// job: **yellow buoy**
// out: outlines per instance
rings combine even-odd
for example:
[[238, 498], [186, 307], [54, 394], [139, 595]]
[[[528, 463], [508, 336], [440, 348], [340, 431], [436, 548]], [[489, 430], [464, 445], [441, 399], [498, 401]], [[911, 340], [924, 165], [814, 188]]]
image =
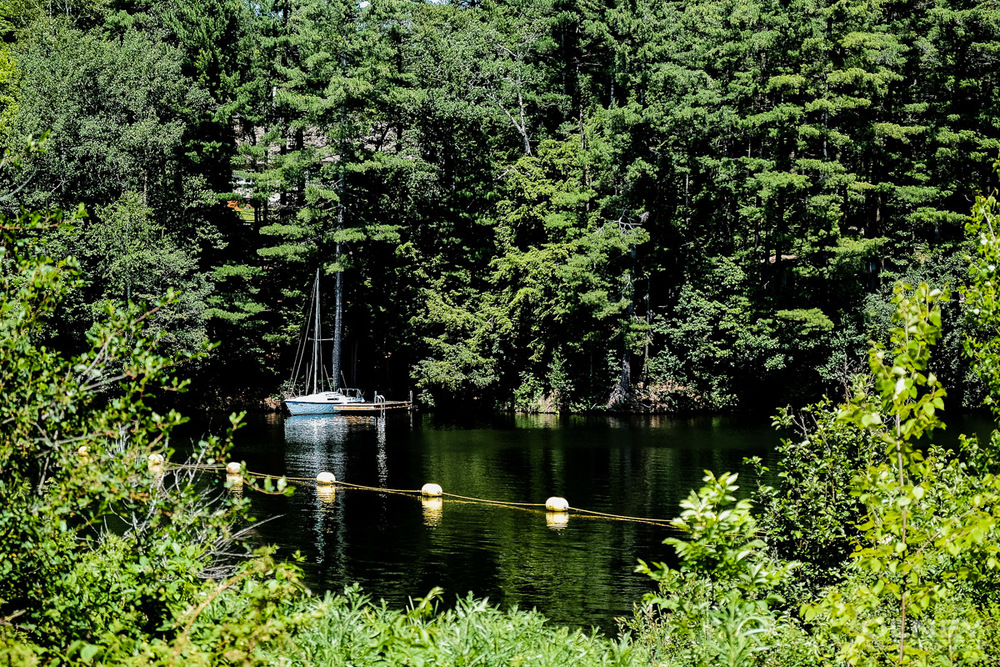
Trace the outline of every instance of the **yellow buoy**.
[[241, 464], [235, 461], [227, 464], [226, 468], [228, 475], [239, 475], [241, 468]]
[[444, 494], [441, 486], [435, 483], [426, 483], [421, 489], [421, 495], [425, 497], [440, 497]]
[[549, 528], [557, 530], [561, 530], [567, 526], [569, 518], [569, 514], [563, 511], [557, 512], [550, 512], [552, 511], [546, 513], [546, 523]]
[[569, 505], [567, 500], [561, 497], [551, 497], [546, 500], [545, 507], [549, 512], [568, 512], [569, 508]]
[[335, 484], [336, 480], [334, 473], [324, 471], [319, 473], [316, 478], [317, 483], [320, 485], [330, 485]]

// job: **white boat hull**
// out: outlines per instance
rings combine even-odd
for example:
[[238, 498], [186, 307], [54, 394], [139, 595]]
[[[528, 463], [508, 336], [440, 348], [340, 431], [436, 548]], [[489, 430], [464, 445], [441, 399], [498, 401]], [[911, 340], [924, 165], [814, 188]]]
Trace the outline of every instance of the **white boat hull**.
[[286, 399], [284, 402], [291, 415], [356, 414], [376, 414], [386, 410], [410, 409], [409, 401], [384, 401], [368, 402], [349, 399], [339, 392], [322, 392], [320, 393]]
[[286, 400], [285, 404], [291, 415], [331, 414], [335, 414], [338, 412], [337, 408], [342, 406], [335, 404], [325, 404], [291, 400]]
[[411, 404], [407, 401], [387, 401], [383, 403], [378, 403], [324, 404], [306, 403], [286, 399], [285, 404], [292, 416], [303, 415], [346, 414], [377, 414], [383, 411], [411, 409]]

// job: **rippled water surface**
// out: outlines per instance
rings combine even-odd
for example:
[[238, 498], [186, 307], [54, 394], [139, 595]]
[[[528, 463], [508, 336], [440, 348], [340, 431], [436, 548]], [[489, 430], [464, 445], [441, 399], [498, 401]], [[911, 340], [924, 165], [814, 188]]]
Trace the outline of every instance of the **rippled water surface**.
[[[540, 503], [552, 495], [565, 497], [573, 507], [621, 515], [666, 519], [678, 515], [678, 502], [700, 484], [703, 471], [743, 471], [743, 482], [750, 484], [744, 456], [769, 457], [778, 437], [766, 424], [719, 419], [510, 417], [463, 425], [424, 415], [395, 415], [385, 419], [326, 416], [256, 418], [239, 433], [234, 456], [255, 472], [312, 479], [321, 471], [332, 471], [340, 481], [383, 488], [418, 489], [426, 482], [436, 482], [451, 494], [502, 501]], [[265, 521], [256, 530], [264, 541], [278, 545], [284, 555], [300, 552], [311, 588], [337, 590], [356, 582], [369, 594], [398, 607], [440, 585], [445, 591], [444, 603], [471, 592], [503, 607], [536, 608], [557, 623], [615, 631], [615, 617], [630, 615], [633, 604], [652, 588], [649, 579], [633, 572], [637, 560], [670, 561], [673, 552], [661, 543], [668, 530], [656, 525], [571, 515], [565, 523], [551, 521], [546, 512], [460, 501], [424, 502], [412, 496], [341, 488], [334, 493], [320, 493], [311, 485], [302, 485], [291, 498], [253, 495], [254, 514]]]

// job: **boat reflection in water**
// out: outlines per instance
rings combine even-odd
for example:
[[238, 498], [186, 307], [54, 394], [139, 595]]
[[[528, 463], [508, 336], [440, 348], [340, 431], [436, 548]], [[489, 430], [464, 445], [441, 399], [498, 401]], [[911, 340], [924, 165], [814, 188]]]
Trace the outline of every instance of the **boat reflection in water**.
[[284, 424], [286, 474], [291, 477], [314, 479], [318, 473], [325, 471], [334, 473], [338, 481], [349, 481], [347, 446], [349, 441], [356, 441], [359, 435], [367, 431], [374, 433], [377, 447], [375, 459], [378, 467], [379, 486], [386, 486], [388, 476], [386, 454], [386, 430], [384, 417], [351, 415], [304, 415], [285, 418]]
[[[385, 417], [353, 415], [302, 415], [286, 418], [284, 422], [285, 450], [285, 474], [294, 483], [299, 482], [299, 502], [306, 502], [305, 494], [311, 493], [312, 482], [320, 472], [332, 472], [337, 481], [365, 485], [371, 483], [371, 471], [363, 463], [359, 465], [359, 444], [366, 450], [362, 460], [374, 459], [379, 487], [386, 488], [388, 483], [388, 470], [386, 448]], [[316, 486], [311, 514], [314, 518], [313, 532], [317, 549], [316, 562], [321, 564], [331, 556], [336, 563], [344, 558], [343, 547], [345, 540], [345, 513], [351, 511], [343, 499], [352, 490], [341, 487], [339, 494], [335, 486]], [[371, 450], [364, 446], [372, 434], [375, 441], [375, 456], [371, 457]]]

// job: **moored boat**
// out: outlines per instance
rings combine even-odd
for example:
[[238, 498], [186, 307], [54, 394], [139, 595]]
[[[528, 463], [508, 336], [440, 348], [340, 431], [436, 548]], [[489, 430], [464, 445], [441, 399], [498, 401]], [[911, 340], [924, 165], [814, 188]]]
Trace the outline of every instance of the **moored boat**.
[[292, 415], [337, 414], [376, 414], [388, 410], [398, 410], [409, 409], [412, 404], [408, 401], [389, 401], [377, 394], [374, 401], [366, 402], [358, 389], [344, 389], [333, 391], [320, 392], [312, 394], [285, 399], [285, 404]]
[[[360, 390], [355, 388], [330, 389], [337, 385], [327, 374], [322, 362], [320, 310], [319, 271], [317, 271], [311, 301], [311, 309], [297, 355], [290, 390], [285, 392], [284, 402], [291, 415], [354, 414], [381, 414], [388, 410], [404, 410], [412, 408], [411, 401], [389, 401], [375, 392], [374, 401], [366, 401]], [[311, 341], [312, 354], [308, 358], [305, 351]], [[338, 368], [340, 364], [333, 363], [334, 368]], [[339, 346], [335, 344], [334, 349], [338, 350]]]

